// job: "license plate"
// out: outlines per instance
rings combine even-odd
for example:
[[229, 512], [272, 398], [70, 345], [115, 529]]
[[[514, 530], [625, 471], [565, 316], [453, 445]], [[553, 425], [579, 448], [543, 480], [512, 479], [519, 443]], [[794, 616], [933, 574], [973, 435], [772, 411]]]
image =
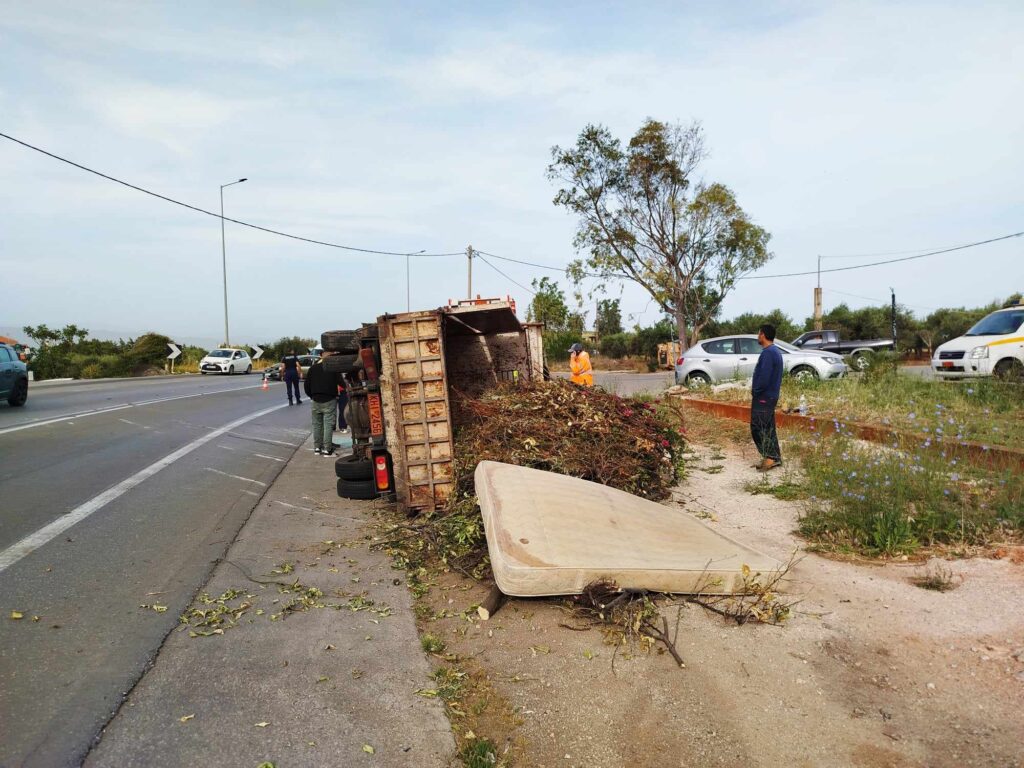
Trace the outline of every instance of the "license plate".
[[384, 432], [384, 427], [380, 395], [371, 393], [368, 397], [368, 408], [371, 434], [375, 436], [382, 436]]
[[951, 361], [944, 361], [942, 365], [944, 366], [942, 367], [950, 368], [954, 367], [954, 363]]

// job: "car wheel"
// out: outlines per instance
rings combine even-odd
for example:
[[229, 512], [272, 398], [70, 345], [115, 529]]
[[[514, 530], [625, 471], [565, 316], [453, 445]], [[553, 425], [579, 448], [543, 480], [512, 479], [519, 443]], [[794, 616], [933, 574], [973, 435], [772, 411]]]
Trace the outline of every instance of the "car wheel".
[[9, 405], [15, 407], [20, 407], [24, 405], [27, 400], [28, 394], [28, 382], [25, 380], [20, 380], [15, 386], [9, 396], [8, 401]]
[[711, 382], [710, 377], [706, 374], [702, 372], [695, 372], [688, 375], [686, 379], [686, 383], [690, 388], [708, 386]]
[[819, 379], [819, 374], [813, 367], [807, 366], [800, 366], [792, 371], [791, 375], [799, 381], [804, 382]]
[[370, 500], [376, 499], [379, 495], [373, 480], [352, 480], [338, 479], [337, 484], [337, 492], [339, 497], [351, 499]]
[[245, 374], [247, 375], [251, 374], [252, 370], [252, 366], [250, 363], [246, 369]]
[[1024, 382], [1024, 363], [1015, 359], [1007, 359], [999, 362], [994, 369], [994, 376], [1002, 381]]
[[234, 366], [232, 365], [228, 368], [227, 375], [233, 375], [234, 373]]
[[201, 369], [200, 374], [202, 375], [206, 375], [206, 371], [202, 371]]
[[355, 456], [346, 456], [336, 460], [335, 465], [337, 478], [350, 481], [357, 481], [372, 480], [373, 476], [372, 464], [370, 460]]
[[871, 367], [872, 364], [871, 353], [859, 353], [854, 355], [852, 360], [854, 368], [861, 372], [866, 371]]

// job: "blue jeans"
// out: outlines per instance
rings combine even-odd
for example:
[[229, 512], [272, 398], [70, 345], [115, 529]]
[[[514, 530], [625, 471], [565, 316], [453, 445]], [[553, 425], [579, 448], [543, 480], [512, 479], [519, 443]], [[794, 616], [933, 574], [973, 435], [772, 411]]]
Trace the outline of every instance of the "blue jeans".
[[313, 400], [311, 405], [312, 423], [312, 431], [315, 448], [329, 451], [333, 450], [333, 433], [336, 416], [336, 400], [332, 399], [322, 404]]
[[294, 392], [294, 401], [301, 403], [298, 373], [288, 373], [286, 372], [283, 377], [286, 387], [289, 403], [293, 402], [293, 390]]

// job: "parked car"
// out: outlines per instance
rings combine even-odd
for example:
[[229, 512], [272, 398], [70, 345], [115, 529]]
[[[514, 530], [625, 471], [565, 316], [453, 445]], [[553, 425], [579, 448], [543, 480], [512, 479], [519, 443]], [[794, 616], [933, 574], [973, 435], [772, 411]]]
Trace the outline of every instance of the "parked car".
[[972, 327], [962, 336], [940, 345], [933, 355], [932, 366], [937, 376], [946, 380], [991, 376], [1018, 381], [1024, 381], [1024, 305], [997, 310], [988, 315]]
[[231, 348], [212, 349], [200, 362], [199, 367], [201, 374], [214, 373], [222, 373], [226, 374], [243, 373], [247, 374], [252, 372], [252, 361], [248, 353], [244, 350]]
[[[675, 383], [690, 386], [715, 383], [735, 379], [747, 379], [752, 377], [761, 349], [756, 335], [735, 335], [704, 340], [683, 352], [675, 367]], [[782, 351], [785, 371], [798, 379], [829, 379], [845, 376], [849, 369], [840, 357], [832, 353], [817, 351], [805, 351], [781, 341], [776, 341], [776, 346]]]
[[0, 342], [0, 399], [6, 399], [11, 406], [19, 407], [24, 405], [28, 396], [28, 376], [27, 365], [19, 359], [17, 351], [11, 346]]
[[894, 349], [893, 339], [885, 338], [846, 341], [841, 339], [840, 332], [833, 330], [822, 330], [805, 332], [792, 342], [793, 346], [805, 351], [816, 350], [842, 355], [849, 355], [857, 369], [864, 370], [870, 366], [872, 353], [882, 351], [890, 351]]
[[[282, 375], [282, 364], [279, 362], [264, 369], [264, 377], [271, 380], [280, 380]], [[320, 357], [317, 355], [299, 355], [298, 357], [302, 375], [305, 376], [310, 366]]]

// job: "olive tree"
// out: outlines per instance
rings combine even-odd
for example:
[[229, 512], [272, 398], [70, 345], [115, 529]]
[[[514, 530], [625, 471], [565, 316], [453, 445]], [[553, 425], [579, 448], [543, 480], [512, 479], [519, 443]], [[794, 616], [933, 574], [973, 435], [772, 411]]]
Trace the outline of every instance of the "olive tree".
[[629, 279], [644, 288], [666, 313], [675, 319], [678, 337], [686, 346], [698, 340], [701, 331], [718, 313], [724, 299], [743, 275], [764, 265], [773, 256], [768, 250], [769, 232], [752, 222], [727, 186], [696, 179], [697, 170], [706, 156], [703, 131], [699, 124], [685, 126], [648, 119], [624, 148], [605, 126], [587, 125], [571, 148], [554, 147], [547, 177], [561, 186], [553, 201], [579, 218], [574, 244], [581, 257], [569, 266], [569, 275], [577, 280], [588, 274], [602, 279]]

